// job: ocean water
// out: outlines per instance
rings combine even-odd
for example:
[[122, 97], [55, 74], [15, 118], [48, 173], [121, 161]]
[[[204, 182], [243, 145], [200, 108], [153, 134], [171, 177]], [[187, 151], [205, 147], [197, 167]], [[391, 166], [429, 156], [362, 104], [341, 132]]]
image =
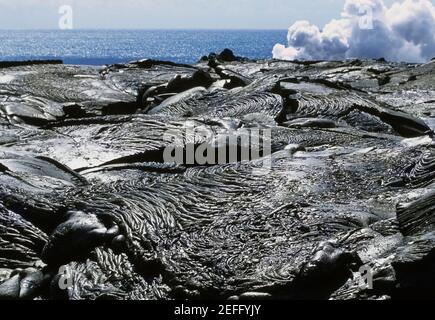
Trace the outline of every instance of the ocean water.
[[219, 52], [225, 48], [230, 48], [238, 55], [253, 58], [271, 58], [271, 52], [275, 43], [286, 43], [287, 30], [69, 30], [65, 31], [59, 30], [42, 30], [36, 31], [0, 30], [0, 60], [56, 59], [62, 59], [65, 63], [72, 64], [95, 65], [109, 64], [147, 58], [166, 60], [182, 63], [193, 63], [211, 52]]

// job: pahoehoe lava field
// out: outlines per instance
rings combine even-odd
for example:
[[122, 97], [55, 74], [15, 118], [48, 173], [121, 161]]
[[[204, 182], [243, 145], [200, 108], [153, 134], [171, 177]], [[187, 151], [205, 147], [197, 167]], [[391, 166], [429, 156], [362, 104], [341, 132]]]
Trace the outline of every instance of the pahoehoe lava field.
[[[435, 153], [432, 130], [435, 116], [435, 59], [425, 64], [391, 63], [384, 60], [308, 61], [251, 60], [235, 56], [229, 49], [219, 54], [211, 54], [192, 66], [150, 59], [101, 67], [65, 65], [58, 61], [0, 62], [0, 299], [126, 299], [172, 300], [177, 299], [407, 299], [435, 297]], [[171, 143], [165, 135], [183, 135], [192, 125], [197, 129], [192, 140], [184, 139], [179, 147], [206, 145], [217, 149], [226, 138], [233, 136], [236, 150], [242, 149], [240, 135], [269, 131], [270, 154], [260, 151], [258, 158], [230, 159], [224, 164], [166, 162], [164, 154]], [[368, 269], [373, 281], [373, 287], [361, 286], [361, 267]], [[271, 165], [265, 172], [262, 163], [267, 159]]]

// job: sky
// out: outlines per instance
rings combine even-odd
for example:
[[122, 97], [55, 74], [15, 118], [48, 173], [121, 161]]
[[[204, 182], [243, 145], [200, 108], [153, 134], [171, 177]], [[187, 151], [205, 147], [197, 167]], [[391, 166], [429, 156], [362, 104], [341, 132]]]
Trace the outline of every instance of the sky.
[[[63, 5], [71, 5], [73, 9], [73, 15], [74, 29], [286, 29], [295, 22], [299, 20], [308, 20], [317, 25], [323, 25], [332, 19], [339, 17], [346, 0], [0, 0], [0, 29], [58, 29], [59, 16], [59, 8]], [[395, 0], [385, 0], [385, 5], [390, 5]]]

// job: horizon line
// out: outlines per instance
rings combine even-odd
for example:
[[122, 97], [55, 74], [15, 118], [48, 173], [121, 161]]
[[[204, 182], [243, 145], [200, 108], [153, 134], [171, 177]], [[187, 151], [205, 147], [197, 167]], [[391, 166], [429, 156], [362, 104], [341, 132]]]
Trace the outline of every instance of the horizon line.
[[0, 28], [0, 31], [64, 31], [68, 32], [73, 31], [287, 31], [288, 28], [278, 29], [280, 28], [76, 28], [70, 29], [48, 28]]

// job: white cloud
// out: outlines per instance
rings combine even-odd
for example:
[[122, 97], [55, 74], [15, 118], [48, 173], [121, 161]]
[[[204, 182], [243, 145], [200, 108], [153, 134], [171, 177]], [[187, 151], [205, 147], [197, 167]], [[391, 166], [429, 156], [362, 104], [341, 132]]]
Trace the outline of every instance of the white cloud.
[[327, 60], [353, 58], [378, 58], [383, 57], [389, 60], [402, 61], [423, 62], [435, 56], [435, 6], [428, 0], [408, 0], [394, 3], [391, 7], [387, 7], [382, 0], [347, 0], [339, 20], [332, 20], [322, 29], [306, 21], [298, 21], [288, 29], [288, 47], [278, 43], [273, 49], [274, 58], [287, 60], [300, 59], [323, 59]]

